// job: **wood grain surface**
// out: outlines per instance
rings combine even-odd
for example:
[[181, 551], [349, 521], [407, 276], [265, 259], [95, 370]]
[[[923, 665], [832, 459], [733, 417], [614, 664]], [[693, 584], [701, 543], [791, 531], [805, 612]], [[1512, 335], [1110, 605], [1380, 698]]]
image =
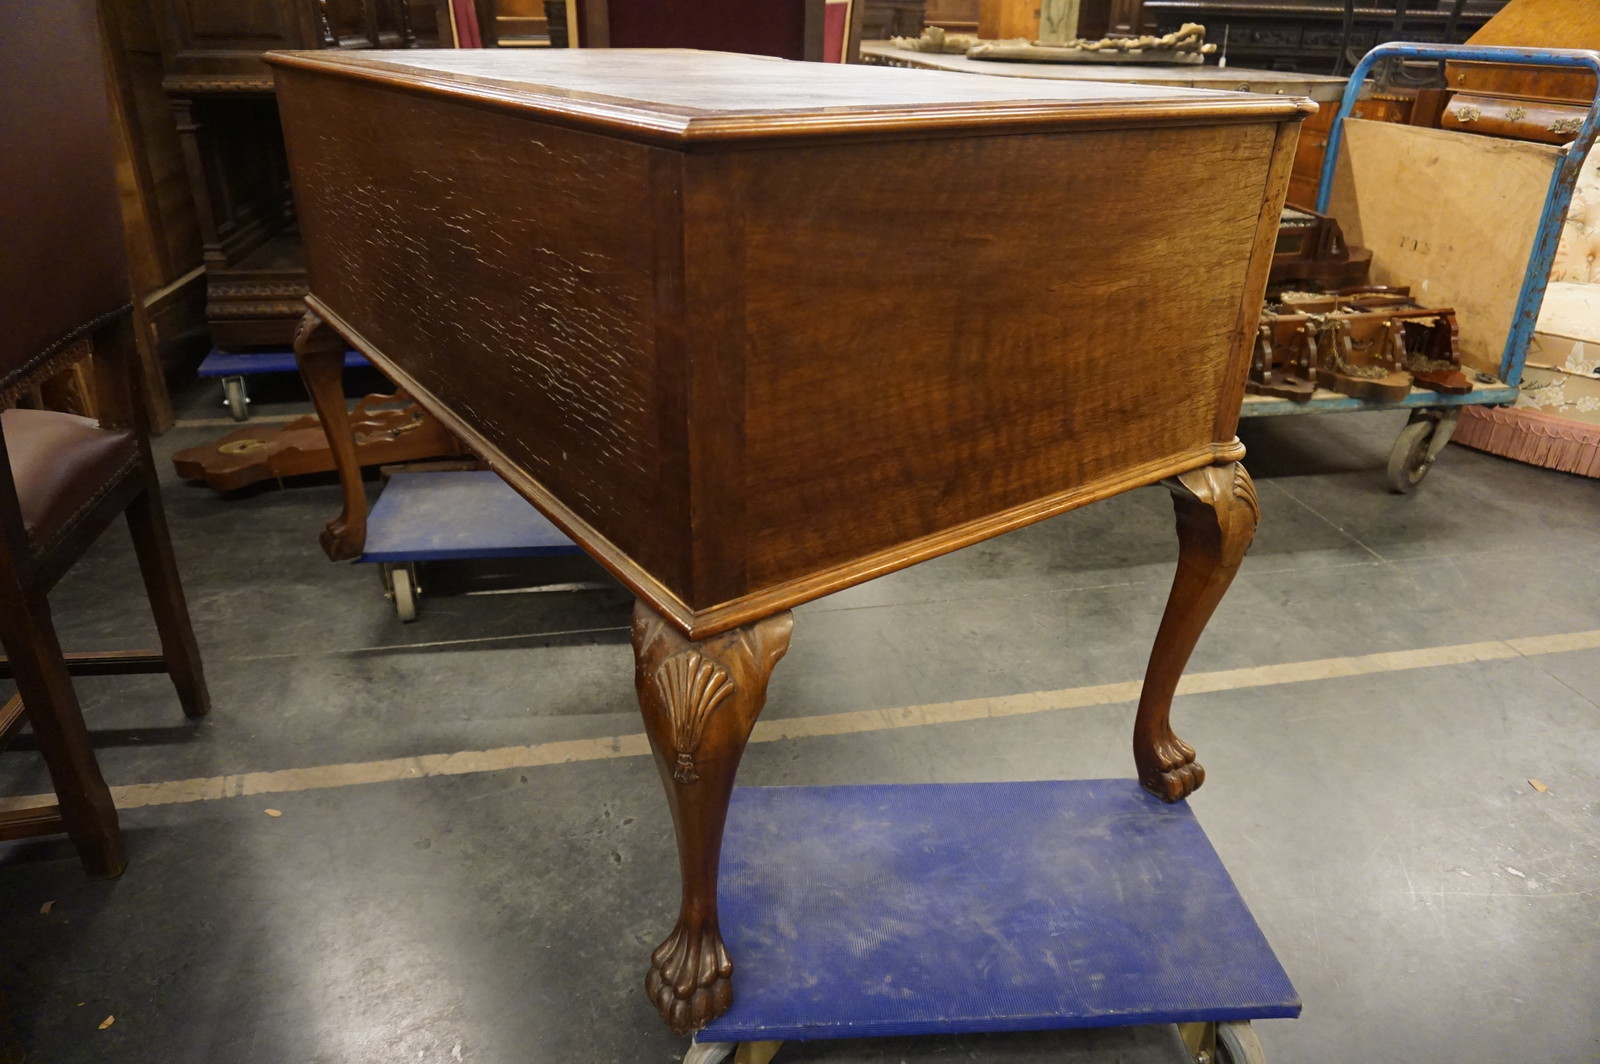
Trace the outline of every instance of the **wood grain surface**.
[[292, 74], [279, 101], [293, 134], [289, 146], [313, 292], [370, 345], [394, 359], [428, 396], [465, 419], [582, 520], [600, 529], [643, 568], [674, 584], [683, 582], [682, 529], [687, 502], [682, 461], [662, 462], [666, 384], [658, 374], [655, 230], [673, 223], [652, 213], [651, 148], [565, 129], [534, 128], [511, 117], [351, 84], [348, 92], [315, 94], [295, 92]]
[[[1061, 85], [1045, 131], [998, 133], [990, 113], [935, 130], [917, 122], [958, 96], [1003, 116], [1037, 84], [892, 69], [831, 82], [832, 68], [702, 53], [604, 53], [588, 66], [524, 61], [523, 107], [484, 106], [472, 85], [437, 91], [366, 76], [373, 64], [349, 57], [279, 65], [277, 76], [311, 278], [311, 306], [654, 608], [695, 639], [737, 626], [809, 599], [1121, 491], [1239, 455], [1232, 428], [1297, 123], [1310, 106], [1272, 98], [1270, 122], [1251, 96], [1198, 93], [1219, 115], [1173, 117], [1173, 94], [1141, 87]], [[665, 113], [692, 97], [778, 131], [772, 138], [661, 147], [653, 126], [611, 136], [551, 120], [542, 102], [562, 94]], [[906, 124], [821, 138], [788, 136], [793, 116], [834, 95], [789, 87], [796, 71], [816, 71], [819, 83], [865, 115], [899, 114]], [[1130, 94], [1113, 129], [1102, 110], [1086, 125], [1077, 107], [1107, 88]], [[743, 91], [723, 77], [732, 69], [757, 82]], [[678, 87], [701, 65], [704, 85]]]
[[[1276, 130], [1265, 125], [813, 147], [692, 159], [690, 184], [742, 223], [732, 231], [739, 271], [719, 271], [726, 301], [743, 309], [737, 332], [723, 346], [742, 346], [745, 381], [743, 480], [744, 565], [722, 567], [723, 583], [693, 605], [709, 605], [1035, 500], [1109, 480], [1131, 468], [1210, 455], [1215, 398], [1222, 390], [1262, 199], [1260, 176], [1250, 185], [1207, 180], [1216, 173], [1265, 173]], [[1181, 188], [1184, 209], [1176, 218], [1167, 205]]]

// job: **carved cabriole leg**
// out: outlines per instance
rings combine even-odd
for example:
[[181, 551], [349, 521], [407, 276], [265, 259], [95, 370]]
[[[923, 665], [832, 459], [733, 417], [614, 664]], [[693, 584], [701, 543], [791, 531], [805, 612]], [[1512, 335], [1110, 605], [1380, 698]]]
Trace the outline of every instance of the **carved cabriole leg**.
[[294, 345], [297, 364], [327, 437], [341, 482], [343, 507], [342, 513], [325, 527], [320, 539], [324, 551], [331, 560], [336, 561], [359, 557], [364, 548], [366, 525], [366, 499], [343, 391], [343, 373], [346, 342], [313, 311], [308, 310], [297, 328]]
[[1163, 483], [1173, 494], [1180, 548], [1179, 565], [1147, 668], [1135, 724], [1133, 742], [1135, 759], [1142, 787], [1166, 802], [1183, 800], [1204, 782], [1204, 769], [1194, 760], [1196, 752], [1173, 733], [1169, 719], [1172, 698], [1180, 677], [1203, 630], [1229, 586], [1251, 542], [1259, 520], [1259, 507], [1253, 483], [1240, 462], [1233, 462], [1197, 469]]
[[764, 704], [770, 671], [788, 648], [793, 616], [787, 611], [699, 642], [690, 641], [641, 601], [635, 607], [632, 632], [636, 661], [636, 685], [645, 725], [668, 796], [677, 837], [682, 881], [681, 911], [674, 930], [652, 955], [646, 991], [673, 1032], [686, 1035], [726, 1012], [732, 1001], [732, 966], [719, 933], [716, 892], [721, 840], [736, 771], [751, 730]]

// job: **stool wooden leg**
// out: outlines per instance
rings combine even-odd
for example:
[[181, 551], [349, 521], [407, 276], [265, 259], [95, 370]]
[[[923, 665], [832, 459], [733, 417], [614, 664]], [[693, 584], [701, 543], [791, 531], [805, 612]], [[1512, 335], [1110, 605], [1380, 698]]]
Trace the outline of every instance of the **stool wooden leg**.
[[343, 509], [340, 515], [328, 523], [320, 537], [321, 546], [330, 560], [338, 561], [359, 557], [364, 549], [366, 526], [366, 498], [343, 388], [343, 371], [347, 343], [313, 311], [307, 310], [297, 329], [294, 346], [298, 368], [315, 407], [331, 449], [342, 488]]
[[1195, 751], [1175, 735], [1169, 721], [1171, 701], [1180, 677], [1202, 632], [1230, 584], [1252, 540], [1260, 516], [1254, 485], [1241, 463], [1233, 462], [1197, 469], [1163, 483], [1173, 493], [1181, 558], [1148, 665], [1134, 728], [1133, 747], [1140, 780], [1145, 789], [1165, 801], [1174, 802], [1187, 797], [1204, 782], [1204, 770], [1195, 760]]
[[699, 1029], [726, 1011], [732, 1001], [732, 965], [720, 936], [716, 894], [721, 842], [735, 774], [750, 733], [763, 706], [770, 672], [788, 648], [793, 616], [787, 611], [699, 642], [690, 641], [641, 601], [635, 607], [633, 625], [637, 690], [645, 725], [669, 800], [677, 838], [682, 882], [681, 912], [674, 930], [653, 953], [645, 989], [672, 1031], [681, 1035]]
[[147, 487], [126, 510], [126, 518], [160, 638], [167, 669], [177, 690], [183, 710], [189, 718], [199, 718], [209, 711], [210, 701], [199, 650], [186, 604], [162, 504], [153, 471], [147, 475]]
[[121, 873], [126, 862], [116, 811], [92, 749], [79, 704], [42, 594], [25, 593], [15, 585], [3, 589], [10, 602], [0, 612], [0, 640], [10, 661], [16, 686], [52, 781], [66, 832], [74, 843], [89, 876], [113, 877]]

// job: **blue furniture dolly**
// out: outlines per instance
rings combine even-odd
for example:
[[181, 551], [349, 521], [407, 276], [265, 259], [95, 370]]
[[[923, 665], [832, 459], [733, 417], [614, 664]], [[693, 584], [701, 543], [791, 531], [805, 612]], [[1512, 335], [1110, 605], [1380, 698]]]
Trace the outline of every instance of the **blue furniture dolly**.
[[[196, 374], [203, 378], [222, 378], [224, 402], [233, 421], [246, 421], [249, 416], [249, 398], [245, 379], [247, 375], [298, 372], [293, 351], [266, 351], [242, 353], [229, 353], [213, 349], [200, 364]], [[369, 362], [357, 352], [351, 351], [346, 354], [345, 368], [370, 366]]]
[[[582, 554], [580, 549], [491, 470], [400, 473], [391, 476], [369, 515], [365, 547], [357, 563], [377, 563], [387, 593], [403, 622], [415, 620], [420, 589], [415, 568], [418, 562], [494, 558], [516, 558]], [[601, 585], [575, 584], [546, 587], [541, 590], [560, 590]]]
[[1299, 1016], [1299, 997], [1186, 802], [1166, 805], [1129, 779], [1007, 783], [735, 788], [724, 838], [719, 888], [723, 934], [740, 967], [732, 1008], [700, 1032], [684, 1064], [710, 1064], [727, 1059], [765, 1064], [782, 1041], [1178, 1024], [1195, 1061], [1260, 1064], [1264, 1058], [1249, 1021]]

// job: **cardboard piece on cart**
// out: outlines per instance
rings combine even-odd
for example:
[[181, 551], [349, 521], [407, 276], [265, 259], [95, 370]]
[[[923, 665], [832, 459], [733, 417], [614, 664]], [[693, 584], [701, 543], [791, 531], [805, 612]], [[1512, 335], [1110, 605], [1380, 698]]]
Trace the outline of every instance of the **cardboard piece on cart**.
[[1372, 284], [1409, 285], [1415, 298], [1427, 305], [1452, 307], [1457, 311], [1463, 365], [1497, 375], [1552, 173], [1563, 156], [1559, 147], [1397, 124], [1347, 118], [1327, 211], [1338, 219], [1348, 242], [1373, 249]]

